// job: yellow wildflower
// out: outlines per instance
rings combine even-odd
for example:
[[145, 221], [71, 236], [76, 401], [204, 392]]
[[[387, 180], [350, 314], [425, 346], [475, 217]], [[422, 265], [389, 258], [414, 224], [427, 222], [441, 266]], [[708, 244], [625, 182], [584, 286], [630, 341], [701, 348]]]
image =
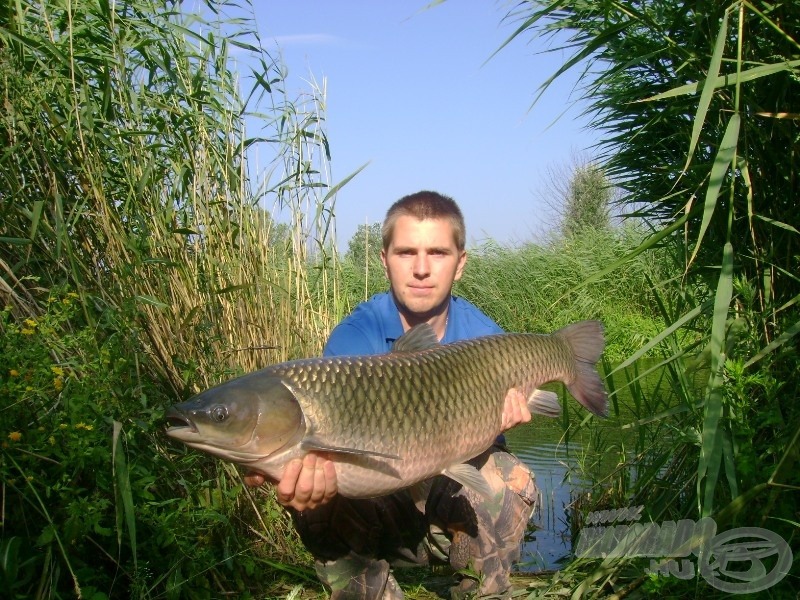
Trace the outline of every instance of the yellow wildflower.
[[17, 377], [21, 374], [20, 373], [18, 370], [14, 369], [10, 369], [9, 371], [9, 375], [12, 377]]
[[27, 318], [24, 322], [27, 326], [31, 328], [35, 328], [37, 326], [37, 322], [31, 318]]
[[12, 441], [12, 442], [16, 442], [20, 441], [22, 437], [22, 433], [17, 431], [13, 431], [8, 434], [8, 439]]
[[22, 327], [21, 332], [23, 335], [33, 335], [35, 332], [35, 330], [27, 328], [23, 328]]
[[51, 366], [51, 371], [56, 375], [60, 377], [62, 377], [64, 374], [63, 368], [62, 368], [58, 366]]
[[51, 446], [54, 445], [55, 445], [56, 441], [54, 436], [50, 436], [48, 439], [48, 441]]
[[60, 392], [63, 388], [64, 386], [64, 382], [62, 378], [58, 377], [54, 379], [53, 384], [55, 390]]
[[73, 298], [77, 298], [80, 296], [76, 293], [74, 292], [70, 292], [66, 295]]
[[26, 386], [25, 392], [31, 392], [35, 389], [31, 386]]
[[68, 428], [68, 425], [61, 423], [63, 424], [59, 424], [59, 428], [63, 430]]
[[75, 425], [75, 429], [84, 429], [86, 428], [86, 424], [82, 422], [80, 422]]
[[65, 298], [61, 301], [63, 305], [67, 306], [71, 305], [72, 301], [68, 298]]
[[84, 427], [84, 429], [88, 431], [92, 431], [93, 429], [93, 425], [89, 424], [86, 424]]

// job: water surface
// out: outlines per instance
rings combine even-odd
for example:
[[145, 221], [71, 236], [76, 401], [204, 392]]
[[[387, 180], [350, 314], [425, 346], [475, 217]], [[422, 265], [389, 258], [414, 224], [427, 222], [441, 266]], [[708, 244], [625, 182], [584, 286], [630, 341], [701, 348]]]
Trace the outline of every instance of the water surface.
[[562, 431], [558, 423], [541, 417], [534, 417], [534, 423], [519, 427], [506, 433], [507, 442], [511, 450], [532, 469], [541, 496], [523, 545], [521, 561], [517, 568], [522, 571], [557, 570], [569, 557], [571, 550], [571, 539], [569, 523], [569, 507], [574, 493], [586, 489], [588, 482], [575, 473], [584, 446], [578, 441], [565, 442], [562, 438]]
[[[648, 432], [628, 425], [642, 419], [652, 417], [676, 405], [676, 399], [665, 378], [663, 369], [648, 372], [654, 361], [641, 360], [626, 371], [614, 375], [614, 381], [608, 387], [616, 390], [614, 405], [610, 407], [611, 416], [607, 419], [598, 420], [589, 428], [584, 428], [567, 440], [564, 436], [564, 428], [561, 421], [535, 415], [531, 423], [514, 428], [505, 434], [509, 448], [532, 469], [541, 497], [523, 546], [521, 561], [517, 568], [522, 571], [557, 570], [570, 561], [572, 544], [570, 525], [573, 510], [571, 504], [594, 483], [601, 480], [614, 470], [621, 461], [625, 461], [629, 482], [635, 481], [640, 467], [635, 458], [637, 450], [667, 440], [664, 430], [653, 426]], [[573, 398], [564, 395], [563, 386], [547, 387], [560, 394], [562, 406], [567, 406], [573, 421], [584, 419], [589, 413], [582, 409]], [[694, 394], [701, 395], [707, 373], [700, 372], [693, 375]], [[648, 373], [644, 378], [637, 380], [637, 373]], [[635, 382], [629, 389], [624, 386], [631, 381]]]

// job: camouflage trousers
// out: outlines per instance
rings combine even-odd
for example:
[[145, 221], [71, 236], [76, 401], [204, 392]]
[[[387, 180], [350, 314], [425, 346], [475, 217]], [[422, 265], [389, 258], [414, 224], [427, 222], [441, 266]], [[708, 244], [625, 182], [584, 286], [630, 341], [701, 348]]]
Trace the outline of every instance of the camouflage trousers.
[[494, 447], [469, 462], [482, 472], [493, 493], [490, 500], [444, 476], [436, 477], [421, 496], [405, 490], [382, 498], [355, 500], [337, 496], [330, 502], [316, 509], [292, 513], [294, 522], [302, 541], [315, 558], [316, 573], [324, 585], [330, 589], [332, 600], [402, 598], [403, 594], [391, 573], [391, 567], [433, 564], [449, 564], [455, 570], [471, 568], [479, 578], [464, 578], [451, 589], [452, 597], [462, 597], [475, 593], [479, 595], [504, 595], [510, 593], [509, 575], [512, 564], [518, 559], [522, 538], [538, 497], [532, 473], [517, 457], [498, 447]]

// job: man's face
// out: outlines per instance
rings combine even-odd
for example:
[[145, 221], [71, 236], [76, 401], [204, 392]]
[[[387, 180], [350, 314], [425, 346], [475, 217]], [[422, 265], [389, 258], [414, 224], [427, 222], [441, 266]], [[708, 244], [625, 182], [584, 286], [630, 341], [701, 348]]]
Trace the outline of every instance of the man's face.
[[446, 309], [453, 283], [461, 277], [466, 258], [466, 251], [458, 251], [450, 222], [445, 219], [429, 219], [421, 220], [405, 215], [398, 218], [394, 227], [392, 240], [387, 249], [381, 252], [381, 258], [396, 301], [405, 317], [415, 321], [428, 319]]

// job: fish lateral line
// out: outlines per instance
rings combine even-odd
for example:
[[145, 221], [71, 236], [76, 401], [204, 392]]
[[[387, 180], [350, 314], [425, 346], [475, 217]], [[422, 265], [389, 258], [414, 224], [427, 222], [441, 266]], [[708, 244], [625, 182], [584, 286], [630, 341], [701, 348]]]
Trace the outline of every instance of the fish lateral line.
[[363, 449], [343, 447], [328, 445], [311, 438], [305, 440], [301, 443], [301, 447], [306, 450], [361, 456], [368, 456], [396, 460], [402, 460], [402, 456]]

